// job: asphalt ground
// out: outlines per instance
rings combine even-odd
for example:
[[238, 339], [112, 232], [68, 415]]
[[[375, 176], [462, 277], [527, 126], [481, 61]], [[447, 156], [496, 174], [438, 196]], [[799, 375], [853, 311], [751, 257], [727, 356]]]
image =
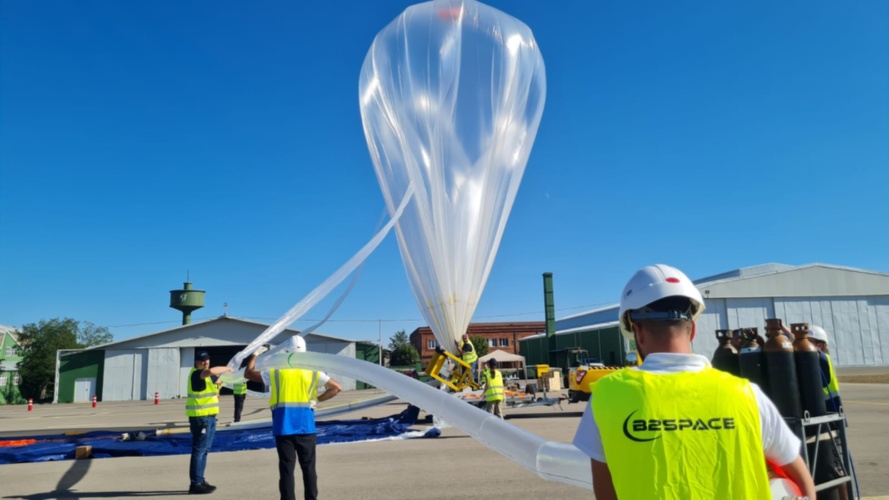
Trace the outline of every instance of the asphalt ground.
[[[318, 448], [319, 496], [330, 499], [394, 499], [530, 498], [593, 499], [592, 491], [545, 481], [458, 430], [445, 428], [440, 438], [325, 445]], [[189, 455], [168, 456], [96, 459], [0, 465], [0, 499], [174, 498], [187, 494]], [[151, 401], [88, 404], [36, 405], [31, 413], [23, 406], [0, 406], [0, 439], [72, 431], [170, 429], [174, 432], [187, 432], [182, 400], [168, 400], [156, 405]], [[889, 384], [845, 384], [841, 387], [849, 423], [849, 441], [863, 498], [889, 495], [889, 475], [884, 474], [889, 461], [889, 433], [885, 428], [889, 420]], [[275, 449], [210, 454], [206, 480], [219, 487], [212, 498], [277, 498], [277, 462]], [[571, 442], [584, 406], [565, 402], [560, 406], [507, 409], [507, 421], [552, 441]], [[398, 401], [332, 418], [380, 417], [400, 412], [406, 405]], [[243, 420], [268, 417], [267, 400], [248, 397]], [[375, 391], [345, 392], [321, 406], [330, 406], [379, 394]], [[222, 397], [220, 427], [231, 421], [232, 398]]]

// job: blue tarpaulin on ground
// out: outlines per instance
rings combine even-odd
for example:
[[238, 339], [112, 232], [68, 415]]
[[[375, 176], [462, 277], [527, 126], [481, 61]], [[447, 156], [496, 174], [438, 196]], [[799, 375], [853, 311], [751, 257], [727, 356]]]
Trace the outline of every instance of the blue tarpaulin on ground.
[[[63, 435], [16, 437], [15, 440], [35, 439], [35, 443], [22, 446], [0, 447], [0, 464], [49, 461], [74, 459], [76, 447], [91, 446], [91, 457], [98, 458], [187, 454], [191, 452], [191, 436], [189, 432], [157, 436], [154, 430], [128, 431], [129, 436], [144, 436], [144, 440], [122, 440], [122, 432], [96, 431], [71, 436]], [[316, 423], [318, 444], [364, 441], [395, 437], [406, 433], [415, 422], [419, 412], [416, 407], [410, 406], [398, 415], [373, 419], [320, 421]], [[275, 443], [271, 427], [262, 429], [217, 429], [211, 452], [275, 448]], [[433, 429], [423, 437], [434, 437], [438, 435], [437, 430]]]

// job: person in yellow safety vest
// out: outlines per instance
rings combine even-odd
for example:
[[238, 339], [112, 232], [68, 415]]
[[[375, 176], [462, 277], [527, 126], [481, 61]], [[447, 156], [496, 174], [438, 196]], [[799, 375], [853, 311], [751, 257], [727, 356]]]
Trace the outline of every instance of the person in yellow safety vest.
[[210, 378], [232, 371], [232, 367], [224, 366], [210, 367], [210, 357], [206, 351], [201, 351], [196, 354], [194, 365], [189, 374], [187, 384], [186, 416], [188, 417], [192, 441], [192, 445], [189, 469], [190, 484], [189, 489], [189, 494], [206, 494], [214, 492], [217, 488], [207, 482], [204, 475], [209, 451], [212, 445], [216, 428], [216, 417], [219, 411], [218, 385]]
[[[839, 413], [841, 409], [842, 403], [839, 393], [837, 380], [829, 353], [827, 332], [822, 327], [810, 324], [809, 339], [819, 351], [821, 378], [827, 412]], [[827, 452], [831, 454], [831, 458], [829, 462], [818, 461], [816, 465], [815, 476], [826, 481], [831, 481], [846, 476], [845, 468], [841, 456], [841, 442], [835, 437], [829, 442]], [[848, 496], [848, 489], [842, 486], [837, 488], [840, 500], [846, 500]], [[834, 421], [828, 426], [835, 431], [837, 427]]]
[[490, 379], [491, 375], [491, 373], [490, 369], [486, 366], [483, 370], [480, 377], [479, 382], [480, 384], [485, 382]]
[[619, 311], [619, 328], [625, 338], [634, 340], [644, 364], [618, 371], [591, 385], [591, 396], [575, 435], [574, 445], [591, 458], [593, 489], [597, 500], [631, 499], [636, 500], [657, 499], [686, 500], [723, 498], [760, 500], [771, 498], [766, 458], [778, 464], [809, 498], [815, 498], [814, 483], [799, 452], [801, 442], [788, 427], [774, 405], [755, 384], [712, 368], [707, 358], [692, 353], [691, 343], [695, 336], [695, 321], [705, 308], [701, 294], [684, 273], [670, 266], [656, 265], [643, 268], [632, 277], [622, 292]]
[[233, 384], [232, 388], [234, 403], [234, 422], [240, 422], [247, 391], [247, 386], [246, 382]]
[[829, 350], [829, 344], [827, 333], [822, 327], [815, 325], [810, 325], [810, 331], [808, 337], [815, 345], [819, 352], [820, 363], [822, 375], [822, 384], [825, 400], [827, 410], [835, 413], [840, 411], [842, 404], [839, 393], [837, 377], [833, 368]]
[[[343, 389], [337, 382], [322, 372], [294, 368], [255, 370], [256, 353], [249, 360], [245, 372], [245, 378], [255, 382], [261, 382], [270, 388], [270, 407], [272, 411], [273, 429], [279, 461], [279, 490], [281, 500], [295, 500], [295, 486], [294, 473], [297, 460], [301, 468], [305, 500], [315, 500], [318, 495], [316, 467], [316, 429], [314, 417], [314, 401], [325, 401], [331, 399]], [[290, 339], [288, 349], [292, 352], [306, 352], [306, 342], [301, 336], [297, 335]], [[327, 390], [319, 395], [317, 389], [322, 384]]]
[[502, 372], [498, 370], [498, 364], [496, 360], [492, 358], [487, 361], [488, 368], [486, 371], [484, 391], [486, 404], [485, 411], [493, 414], [502, 419], [504, 418], [501, 406], [504, 399], [504, 389]]
[[462, 342], [455, 341], [455, 343], [463, 361], [470, 365], [471, 369], [471, 374], [472, 380], [476, 380], [477, 361], [478, 357], [473, 345], [470, 340], [468, 334], [462, 334]]

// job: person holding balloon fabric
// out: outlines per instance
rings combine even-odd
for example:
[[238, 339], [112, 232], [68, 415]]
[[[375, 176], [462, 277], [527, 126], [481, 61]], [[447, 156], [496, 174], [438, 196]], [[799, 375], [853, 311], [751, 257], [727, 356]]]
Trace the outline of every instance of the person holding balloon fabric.
[[472, 380], [475, 381], [476, 379], [477, 362], [478, 358], [473, 345], [469, 339], [469, 335], [464, 333], [462, 337], [462, 342], [455, 341], [455, 343], [463, 361], [470, 365], [471, 375]]
[[[314, 417], [314, 401], [325, 401], [337, 395], [342, 389], [341, 385], [322, 372], [292, 368], [255, 370], [257, 355], [255, 354], [249, 359], [244, 375], [247, 380], [264, 383], [270, 390], [270, 407], [272, 411], [273, 430], [279, 462], [279, 491], [281, 500], [295, 500], [295, 482], [294, 478], [295, 466], [298, 460], [302, 474], [305, 500], [316, 500], [318, 496], [316, 465], [316, 429]], [[290, 341], [289, 349], [295, 352], [306, 352], [306, 341], [297, 334]], [[324, 386], [326, 391], [318, 395], [318, 386]]]

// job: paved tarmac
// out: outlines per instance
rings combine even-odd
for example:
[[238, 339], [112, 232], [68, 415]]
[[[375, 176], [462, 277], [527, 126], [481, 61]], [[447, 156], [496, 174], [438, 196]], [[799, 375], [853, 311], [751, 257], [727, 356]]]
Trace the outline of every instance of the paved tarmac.
[[[543, 480], [456, 429], [445, 429], [440, 438], [326, 445], [318, 448], [319, 496], [330, 499], [425, 499], [530, 498], [591, 499], [593, 492]], [[103, 459], [0, 465], [0, 499], [125, 498], [141, 497], [172, 498], [187, 494], [189, 455]], [[168, 427], [176, 432], [187, 431], [182, 400], [169, 400], [155, 406], [152, 401], [101, 403], [95, 409], [89, 404], [37, 405], [31, 413], [23, 406], [0, 407], [0, 438], [81, 430], [116, 429], [121, 431]], [[889, 477], [886, 473], [889, 436], [884, 427], [889, 421], [889, 385], [845, 384], [842, 389], [850, 425], [849, 438], [863, 498], [889, 494]], [[211, 454], [206, 478], [219, 488], [210, 498], [277, 498], [277, 461], [274, 449]], [[571, 442], [583, 405], [562, 403], [562, 407], [537, 407], [506, 411], [509, 422], [552, 441]], [[334, 418], [378, 417], [397, 413], [405, 407], [405, 403], [391, 403]], [[248, 397], [244, 420], [268, 417], [267, 400]], [[381, 393], [374, 391], [346, 392], [321, 406], [357, 400]], [[232, 398], [223, 396], [220, 425], [231, 421]]]

